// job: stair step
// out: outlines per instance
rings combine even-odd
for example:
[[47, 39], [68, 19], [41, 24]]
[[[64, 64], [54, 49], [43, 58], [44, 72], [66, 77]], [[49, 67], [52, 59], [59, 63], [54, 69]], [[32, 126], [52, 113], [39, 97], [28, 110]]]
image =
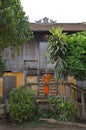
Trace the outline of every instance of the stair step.
[[[49, 84], [50, 90], [49, 96], [50, 95], [56, 96], [57, 91], [56, 86], [56, 82], [54, 78], [55, 77], [52, 77]], [[44, 85], [43, 76], [40, 76], [39, 81], [39, 94], [40, 96], [44, 96], [44, 90], [43, 92]]]

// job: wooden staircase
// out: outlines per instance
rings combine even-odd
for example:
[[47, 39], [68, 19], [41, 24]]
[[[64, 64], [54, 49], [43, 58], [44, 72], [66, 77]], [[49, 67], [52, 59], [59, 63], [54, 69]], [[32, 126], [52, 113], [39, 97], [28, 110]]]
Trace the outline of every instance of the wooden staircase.
[[[48, 95], [56, 96], [57, 94], [57, 85], [55, 80], [54, 77], [52, 77], [49, 84], [50, 92]], [[44, 94], [43, 88], [44, 90], [44, 87], [43, 76], [40, 76], [39, 79], [39, 85], [38, 92], [38, 96], [42, 97], [46, 96]]]
[[[52, 78], [49, 85], [50, 87], [50, 91], [49, 95], [55, 96], [60, 93], [56, 93], [58, 92], [58, 88], [62, 86], [60, 85], [62, 85], [65, 94], [63, 95], [61, 95], [63, 99], [69, 101], [69, 102], [73, 102], [77, 108], [79, 113], [80, 113], [80, 118], [82, 119], [86, 119], [86, 104], [84, 98], [85, 93], [86, 95], [86, 90], [84, 90], [80, 88], [76, 85], [72, 83], [61, 84], [57, 83], [57, 85], [54, 78]], [[39, 82], [39, 89], [38, 89], [39, 91], [37, 99], [38, 102], [43, 103], [43, 106], [47, 105], [45, 104], [48, 103], [47, 97], [45, 97], [43, 90], [44, 82], [43, 84], [43, 79], [40, 75]]]

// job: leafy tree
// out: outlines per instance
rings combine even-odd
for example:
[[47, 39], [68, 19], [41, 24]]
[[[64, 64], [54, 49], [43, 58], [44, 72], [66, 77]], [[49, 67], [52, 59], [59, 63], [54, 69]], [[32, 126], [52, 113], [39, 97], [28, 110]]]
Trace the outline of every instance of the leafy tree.
[[0, 78], [6, 69], [5, 61], [3, 60], [1, 54], [0, 57]]
[[51, 35], [49, 36], [48, 37], [48, 51], [49, 55], [48, 53], [51, 62], [54, 63], [56, 75], [57, 78], [62, 78], [67, 76], [68, 75], [73, 75], [76, 79], [85, 80], [86, 78], [86, 32], [80, 32], [69, 35], [67, 35], [63, 33], [62, 34], [62, 30], [61, 28], [57, 28], [57, 29], [54, 28], [50, 30]]
[[85, 31], [83, 32], [78, 32], [74, 34], [68, 36], [67, 42], [69, 46], [69, 51], [67, 59], [66, 63], [67, 62], [68, 64], [68, 68], [70, 69], [68, 69], [70, 74], [73, 75], [74, 75], [75, 78], [81, 80], [85, 80], [86, 78], [86, 33]]
[[29, 26], [28, 17], [25, 16], [25, 12], [24, 12], [20, 2], [20, 0], [4, 0], [6, 1], [0, 0], [0, 50], [1, 50], [9, 46], [16, 47], [25, 41], [29, 40], [31, 38], [31, 34]]
[[30, 31], [28, 18], [29, 17], [25, 16], [25, 12], [24, 12], [20, 2], [20, 0], [0, 0], [0, 55], [2, 51], [9, 46], [13, 47], [16, 52], [18, 52], [15, 50], [19, 50], [19, 46], [24, 42], [30, 40], [32, 37], [32, 32]]

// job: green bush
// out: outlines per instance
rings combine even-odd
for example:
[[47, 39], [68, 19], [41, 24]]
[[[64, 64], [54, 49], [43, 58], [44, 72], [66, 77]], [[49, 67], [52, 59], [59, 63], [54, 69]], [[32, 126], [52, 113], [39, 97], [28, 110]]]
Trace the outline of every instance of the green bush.
[[[39, 121], [40, 118], [54, 118], [54, 116], [52, 112], [49, 108], [44, 110], [42, 108], [40, 108], [40, 104], [39, 104], [39, 107], [36, 106], [35, 109], [36, 111], [35, 111], [35, 117], [34, 117], [34, 120], [35, 122]], [[38, 108], [38, 109], [37, 109]]]
[[19, 87], [21, 88], [17, 88], [10, 93], [9, 98], [9, 113], [12, 121], [17, 122], [22, 122], [26, 120], [31, 120], [33, 117], [34, 112], [35, 98], [35, 94], [34, 90], [28, 89], [27, 87], [23, 86]]
[[58, 112], [58, 118], [59, 120], [68, 121], [74, 121], [79, 120], [79, 114], [76, 107], [75, 106], [72, 102], [64, 101], [60, 104], [59, 105], [58, 110], [59, 114]]
[[54, 115], [57, 116], [58, 114], [58, 110], [59, 106], [58, 108], [59, 104], [61, 104], [62, 100], [61, 96], [59, 95], [55, 96], [54, 98], [54, 96], [50, 96], [49, 95], [48, 100], [50, 104], [50, 108]]
[[[58, 106], [60, 102], [61, 104], [62, 100], [61, 98], [58, 94], [57, 96], [53, 97], [55, 96], [48, 96], [48, 100], [49, 104], [48, 103], [49, 107], [48, 105], [46, 109], [46, 107], [44, 108], [43, 109], [39, 103], [38, 107], [36, 107], [36, 109], [34, 110], [36, 110], [35, 114], [36, 114], [35, 118], [36, 122], [39, 118], [52, 118], [57, 119], [58, 113]], [[45, 105], [45, 104], [44, 103], [44, 105]]]
[[58, 95], [54, 97], [50, 96], [48, 98], [50, 105], [51, 113], [53, 113], [54, 117], [55, 118], [59, 120], [68, 121], [74, 121], [79, 120], [79, 115], [77, 109], [73, 103], [67, 101], [63, 101], [61, 97]]

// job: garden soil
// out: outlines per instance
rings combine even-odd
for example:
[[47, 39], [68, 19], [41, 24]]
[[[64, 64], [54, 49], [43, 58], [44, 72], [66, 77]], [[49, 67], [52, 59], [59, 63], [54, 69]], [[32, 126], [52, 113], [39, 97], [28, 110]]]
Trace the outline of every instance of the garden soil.
[[17, 125], [12, 123], [9, 123], [3, 120], [0, 120], [0, 130], [86, 130], [86, 127], [73, 126], [61, 125], [56, 126], [55, 124], [52, 126], [48, 124], [43, 126], [43, 124], [41, 125], [36, 126], [38, 125], [30, 125], [30, 123]]

